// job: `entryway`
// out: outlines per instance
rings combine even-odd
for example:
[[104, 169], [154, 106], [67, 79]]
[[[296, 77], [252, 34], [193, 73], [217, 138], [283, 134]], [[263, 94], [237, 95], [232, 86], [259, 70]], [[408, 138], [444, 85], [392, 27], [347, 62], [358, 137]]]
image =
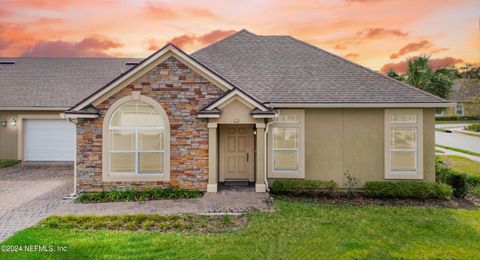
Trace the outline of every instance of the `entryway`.
[[255, 152], [255, 138], [254, 131], [255, 125], [245, 124], [239, 124], [235, 125], [220, 125], [219, 158], [219, 182], [226, 182], [232, 181], [240, 183], [243, 182], [254, 182]]

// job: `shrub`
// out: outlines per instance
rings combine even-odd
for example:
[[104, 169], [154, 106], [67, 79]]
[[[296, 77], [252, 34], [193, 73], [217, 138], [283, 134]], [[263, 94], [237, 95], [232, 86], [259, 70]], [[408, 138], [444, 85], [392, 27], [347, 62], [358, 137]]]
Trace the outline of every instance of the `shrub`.
[[430, 198], [447, 199], [451, 197], [452, 193], [452, 188], [446, 184], [440, 183], [414, 182], [416, 181], [393, 182], [383, 181], [370, 181], [365, 183], [364, 188], [364, 192], [365, 196], [369, 197], [378, 198], [418, 198], [423, 199]]
[[480, 132], [480, 124], [475, 124], [477, 123], [473, 124], [472, 124], [465, 127], [466, 130], [474, 131], [476, 132]]
[[455, 121], [460, 120], [458, 121], [465, 120], [479, 120], [480, 118], [479, 116], [444, 116], [442, 117], [436, 117], [435, 120], [438, 121]]
[[450, 185], [453, 189], [453, 195], [456, 197], [461, 198], [465, 197], [468, 193], [469, 185], [476, 186], [480, 183], [480, 178], [475, 176], [468, 176], [465, 174], [457, 172], [447, 168], [440, 166], [436, 166], [436, 176], [437, 182], [444, 183]]
[[293, 179], [291, 180], [278, 180], [274, 181], [270, 191], [272, 194], [287, 195], [304, 196], [321, 195], [323, 194], [332, 195], [338, 190], [338, 185], [333, 181], [309, 180], [297, 180]]
[[95, 203], [104, 202], [127, 201], [143, 201], [147, 200], [168, 199], [198, 198], [202, 196], [202, 192], [197, 190], [174, 189], [170, 188], [163, 189], [155, 188], [156, 189], [138, 190], [112, 191], [106, 191], [95, 193], [82, 193], [77, 197], [76, 201], [82, 203]]

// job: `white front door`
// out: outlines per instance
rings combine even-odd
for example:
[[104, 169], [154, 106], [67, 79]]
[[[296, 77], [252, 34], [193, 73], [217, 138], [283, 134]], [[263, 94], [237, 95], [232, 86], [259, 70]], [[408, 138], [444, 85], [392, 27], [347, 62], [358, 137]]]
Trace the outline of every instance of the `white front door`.
[[74, 124], [70, 123], [65, 120], [42, 120], [38, 119], [32, 120], [25, 120], [24, 143], [24, 161], [74, 161], [75, 153], [75, 129]]
[[221, 125], [220, 130], [220, 182], [227, 180], [247, 180], [253, 183], [254, 179], [254, 161], [255, 157], [254, 150], [254, 132], [253, 125]]

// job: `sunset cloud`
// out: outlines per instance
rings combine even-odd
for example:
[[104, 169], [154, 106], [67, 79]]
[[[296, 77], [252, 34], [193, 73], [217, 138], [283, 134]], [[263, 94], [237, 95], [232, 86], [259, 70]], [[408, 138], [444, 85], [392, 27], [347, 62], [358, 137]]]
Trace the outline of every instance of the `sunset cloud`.
[[370, 38], [370, 39], [387, 37], [391, 36], [404, 37], [408, 35], [408, 33], [402, 31], [397, 29], [376, 28], [367, 28], [367, 29], [357, 32], [356, 35], [361, 37]]
[[70, 42], [58, 40], [59, 41], [41, 41], [37, 43], [29, 49], [24, 52], [21, 56], [34, 57], [110, 57], [110, 55], [105, 52], [111, 49], [119, 48], [123, 46], [123, 44], [104, 38], [90, 37], [77, 42]]
[[334, 46], [334, 49], [339, 50], [343, 50], [347, 49], [347, 46], [342, 44], [338, 44]]
[[419, 42], [413, 42], [408, 44], [403, 47], [397, 52], [390, 55], [390, 59], [395, 59], [404, 55], [410, 53], [418, 51], [427, 49], [433, 46], [433, 45], [430, 41], [426, 40], [423, 40]]
[[[464, 60], [458, 58], [450, 57], [443, 57], [445, 58], [430, 59], [429, 64], [430, 67], [434, 69], [442, 68], [447, 67], [451, 67], [464, 62]], [[382, 66], [380, 70], [381, 73], [385, 74], [392, 70], [396, 71], [398, 73], [402, 73], [402, 74], [406, 72], [408, 67], [408, 64], [406, 60], [395, 63], [389, 63]]]
[[169, 5], [163, 3], [159, 3], [149, 2], [146, 5], [146, 10], [148, 17], [157, 19], [162, 20], [166, 20], [174, 18], [178, 15], [177, 14]]
[[[189, 35], [186, 34], [172, 38], [169, 42], [180, 48], [184, 48], [188, 45], [192, 45], [196, 43], [200, 43], [200, 46], [204, 46], [218, 41], [222, 39], [235, 33], [235, 30], [215, 30], [208, 33], [201, 35], [197, 36], [193, 34]], [[154, 49], [151, 47], [155, 46], [156, 50], [159, 47], [158, 44], [150, 44], [149, 50]]]
[[354, 59], [359, 57], [360, 55], [357, 53], [349, 53], [343, 56], [343, 57], [347, 59]]

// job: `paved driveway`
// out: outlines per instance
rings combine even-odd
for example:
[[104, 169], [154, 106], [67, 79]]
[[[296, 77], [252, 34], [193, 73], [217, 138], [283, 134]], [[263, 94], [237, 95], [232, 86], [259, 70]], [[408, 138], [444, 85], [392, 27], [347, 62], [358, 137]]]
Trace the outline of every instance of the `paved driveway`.
[[21, 164], [8, 168], [0, 169], [0, 242], [20, 230], [32, 225], [58, 208], [72, 202], [62, 198], [72, 192], [73, 186], [73, 165], [65, 164], [30, 164]]
[[478, 153], [480, 153], [480, 137], [469, 136], [458, 133], [452, 132], [454, 133], [447, 133], [436, 131], [435, 134], [436, 144], [438, 144], [453, 147], [462, 149]]

